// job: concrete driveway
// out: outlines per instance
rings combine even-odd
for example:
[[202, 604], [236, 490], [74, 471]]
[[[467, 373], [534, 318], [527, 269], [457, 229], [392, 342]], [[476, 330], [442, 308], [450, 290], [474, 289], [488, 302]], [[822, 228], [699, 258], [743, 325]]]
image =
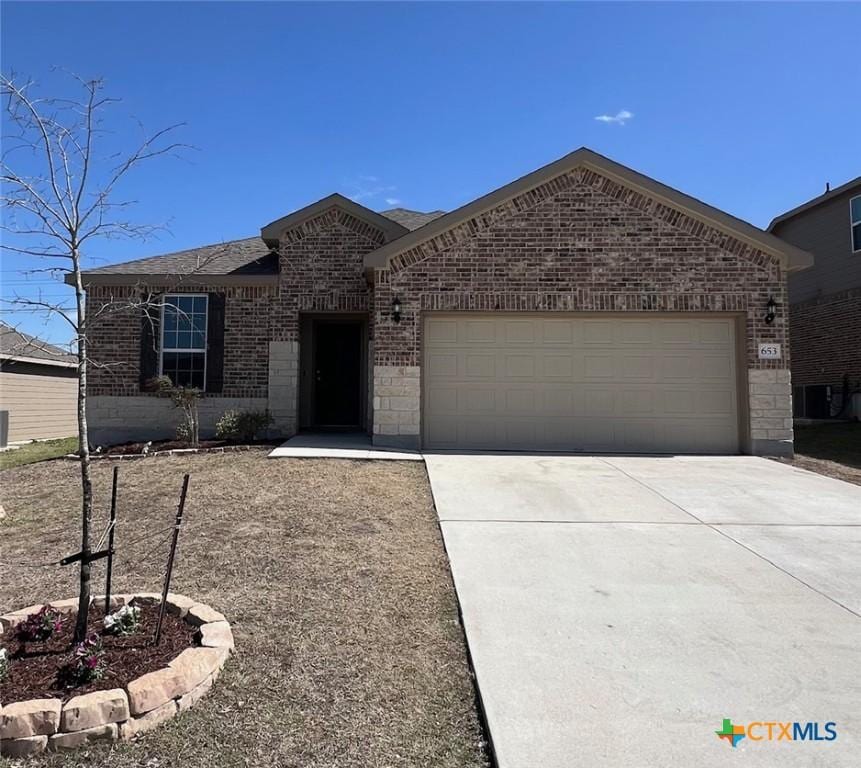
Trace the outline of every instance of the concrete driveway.
[[[861, 488], [756, 457], [582, 457], [427, 454], [426, 461], [493, 746], [500, 768], [612, 768], [744, 766], [858, 767], [861, 738]], [[834, 741], [786, 741], [768, 740], [766, 725], [752, 732], [766, 739], [743, 738], [735, 749], [715, 734], [727, 717], [734, 723], [808, 721], [837, 723]]]

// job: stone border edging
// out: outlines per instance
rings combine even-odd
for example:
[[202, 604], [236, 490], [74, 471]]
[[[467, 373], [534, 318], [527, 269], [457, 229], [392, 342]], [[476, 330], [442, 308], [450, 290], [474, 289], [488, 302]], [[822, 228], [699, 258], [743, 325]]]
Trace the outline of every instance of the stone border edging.
[[[133, 454], [90, 454], [90, 461], [109, 460], [129, 460], [149, 458], [160, 456], [195, 454], [244, 452], [259, 449], [271, 448], [272, 446], [265, 444], [258, 445], [247, 445], [221, 446], [205, 448], [182, 448]], [[65, 460], [79, 461], [79, 455], [72, 453], [57, 458]]]
[[[0, 706], [0, 754], [10, 757], [24, 757], [48, 750], [55, 751], [72, 749], [99, 741], [128, 740], [148, 731], [195, 705], [213, 685], [234, 647], [232, 632], [224, 616], [207, 605], [176, 593], [168, 593], [166, 604], [168, 612], [197, 628], [200, 635], [200, 645], [186, 648], [163, 668], [145, 674], [131, 681], [123, 688], [101, 690], [72, 697], [64, 703], [58, 698], [32, 699]], [[157, 593], [133, 593], [111, 596], [110, 606], [112, 610], [126, 604], [153, 605], [160, 603], [161, 595]], [[28, 615], [41, 609], [43, 605], [34, 605], [0, 616], [0, 636], [25, 620]], [[77, 607], [77, 598], [50, 602], [46, 604], [63, 613], [73, 613]], [[104, 597], [95, 597], [91, 603], [104, 608]]]

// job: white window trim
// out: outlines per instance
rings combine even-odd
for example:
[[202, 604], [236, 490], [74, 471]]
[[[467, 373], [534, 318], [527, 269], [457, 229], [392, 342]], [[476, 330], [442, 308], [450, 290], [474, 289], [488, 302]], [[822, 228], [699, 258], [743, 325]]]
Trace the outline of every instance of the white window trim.
[[163, 295], [160, 307], [159, 342], [159, 377], [163, 376], [164, 334], [165, 325], [164, 320], [165, 306], [168, 299], [187, 297], [194, 298], [201, 297], [206, 300], [206, 324], [204, 330], [204, 340], [203, 349], [195, 348], [169, 348], [169, 353], [188, 353], [203, 354], [204, 359], [203, 374], [203, 384], [202, 391], [206, 392], [207, 376], [208, 348], [209, 296], [205, 293], [172, 293]]
[[861, 253], [861, 247], [858, 248], [854, 248], [854, 228], [859, 225], [861, 225], [861, 218], [857, 221], [853, 221], [853, 202], [857, 200], [861, 201], [861, 195], [860, 195], [850, 198], [849, 204], [850, 212], [850, 244], [853, 254]]

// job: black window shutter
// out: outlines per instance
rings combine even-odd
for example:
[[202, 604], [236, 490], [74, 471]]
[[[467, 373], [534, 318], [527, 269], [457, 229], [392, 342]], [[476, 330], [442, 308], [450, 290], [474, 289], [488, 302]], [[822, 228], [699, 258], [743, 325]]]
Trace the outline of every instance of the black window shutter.
[[224, 348], [225, 293], [208, 293], [207, 351], [206, 376], [206, 391], [212, 393], [222, 393], [223, 387]]
[[155, 303], [157, 297], [148, 294], [140, 296], [145, 305], [141, 312], [140, 361], [139, 372], [139, 385], [141, 390], [147, 389], [147, 382], [158, 376], [159, 370], [160, 328], [160, 309]]

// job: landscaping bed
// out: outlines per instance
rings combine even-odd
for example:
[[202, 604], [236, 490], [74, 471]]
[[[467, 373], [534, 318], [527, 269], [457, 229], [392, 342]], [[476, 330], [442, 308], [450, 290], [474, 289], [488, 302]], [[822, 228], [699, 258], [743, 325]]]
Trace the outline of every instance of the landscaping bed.
[[[183, 475], [189, 471], [191, 479], [171, 589], [207, 603], [229, 617], [237, 649], [214, 686], [197, 706], [134, 741], [93, 744], [72, 753], [46, 752], [28, 761], [27, 766], [74, 768], [92, 764], [112, 768], [237, 768], [279, 766], [283, 768], [407, 768], [486, 768], [487, 760], [451, 578], [423, 464], [417, 462], [267, 459], [267, 449], [240, 452], [165, 455], [157, 461], [121, 462], [113, 592], [156, 589], [166, 564], [170, 541], [147, 540], [131, 546], [127, 543], [172, 524]], [[79, 469], [74, 461], [51, 461], [0, 471], [0, 500], [9, 515], [0, 522], [0, 612], [75, 591], [75, 567], [18, 567], [9, 563], [43, 563], [79, 550]], [[113, 461], [93, 464], [97, 538], [106, 525]], [[92, 566], [96, 594], [104, 582], [104, 560]]]
[[116, 635], [106, 632], [103, 626], [104, 612], [92, 605], [89, 614], [89, 629], [100, 637], [104, 653], [104, 672], [99, 679], [77, 685], [69, 679], [68, 670], [74, 647], [72, 639], [76, 614], [64, 615], [61, 629], [45, 641], [26, 641], [19, 639], [14, 629], [2, 634], [0, 638], [9, 655], [9, 671], [0, 684], [0, 701], [6, 704], [27, 699], [56, 697], [64, 700], [84, 693], [115, 688], [123, 688], [135, 678], [163, 667], [186, 648], [196, 645], [195, 636], [197, 630], [178, 617], [165, 614], [159, 646], [152, 644], [158, 613], [158, 606], [140, 605], [140, 625], [138, 631], [129, 635]]
[[259, 440], [248, 442], [239, 442], [213, 439], [209, 440], [200, 440], [196, 446], [187, 441], [173, 439], [158, 441], [134, 442], [102, 447], [91, 453], [92, 458], [116, 456], [133, 456], [152, 455], [174, 451], [196, 451], [203, 452], [214, 449], [235, 450], [242, 450], [257, 447], [273, 447], [281, 444], [284, 440]]
[[97, 630], [91, 623], [85, 641], [74, 644], [70, 621], [74, 623], [76, 599], [65, 599], [27, 607], [0, 615], [1, 638], [5, 641], [0, 668], [4, 702], [0, 710], [0, 755], [16, 758], [87, 748], [95, 744], [135, 739], [194, 706], [212, 687], [235, 644], [226, 617], [204, 604], [171, 592], [163, 603], [166, 614], [159, 645], [152, 642], [162, 597], [151, 592], [112, 596], [107, 617], [95, 609], [106, 600], [95, 598], [88, 617], [102, 626]]

